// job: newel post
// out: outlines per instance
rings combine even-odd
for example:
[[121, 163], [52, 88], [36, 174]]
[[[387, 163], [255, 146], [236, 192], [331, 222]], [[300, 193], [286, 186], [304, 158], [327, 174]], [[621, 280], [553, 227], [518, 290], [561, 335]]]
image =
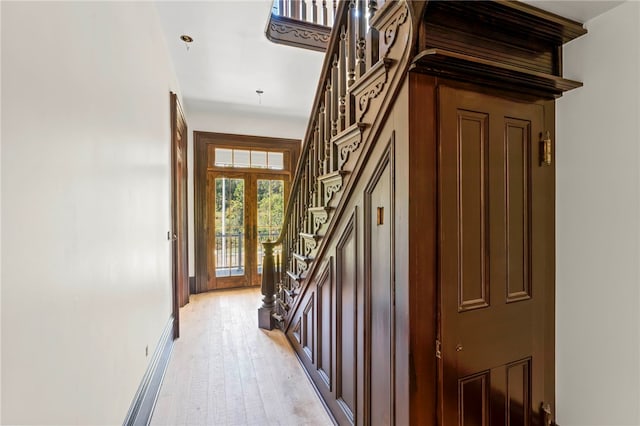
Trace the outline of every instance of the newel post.
[[270, 330], [273, 329], [273, 325], [272, 314], [274, 306], [275, 294], [275, 276], [273, 250], [275, 243], [268, 241], [263, 242], [264, 254], [262, 266], [262, 280], [261, 291], [263, 296], [263, 304], [258, 310], [258, 322], [259, 328]]

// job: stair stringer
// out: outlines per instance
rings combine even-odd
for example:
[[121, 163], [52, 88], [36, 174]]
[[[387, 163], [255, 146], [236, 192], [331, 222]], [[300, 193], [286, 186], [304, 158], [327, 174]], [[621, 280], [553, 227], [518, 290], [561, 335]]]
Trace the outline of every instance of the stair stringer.
[[[344, 162], [344, 167], [354, 167], [350, 170], [345, 170], [341, 189], [334, 195], [330, 204], [332, 210], [327, 221], [323, 226], [325, 230], [314, 249], [314, 258], [310, 263], [298, 290], [298, 295], [290, 306], [289, 314], [282, 328], [286, 335], [290, 335], [289, 329], [295, 318], [299, 318], [299, 310], [306, 298], [307, 291], [327, 254], [327, 249], [335, 236], [339, 219], [344, 214], [349, 214], [344, 210], [351, 198], [354, 185], [359, 181], [362, 172], [369, 159], [404, 81], [413, 56], [413, 47], [417, 33], [415, 23], [419, 21], [423, 8], [402, 1], [387, 1], [370, 22], [380, 32], [380, 51], [382, 55], [377, 63], [358, 80], [352, 89], [356, 101], [358, 122], [366, 124], [362, 128], [362, 138], [357, 150], [351, 153], [348, 160]], [[292, 340], [292, 344], [296, 347], [296, 341]], [[384, 76], [380, 72], [384, 68]]]

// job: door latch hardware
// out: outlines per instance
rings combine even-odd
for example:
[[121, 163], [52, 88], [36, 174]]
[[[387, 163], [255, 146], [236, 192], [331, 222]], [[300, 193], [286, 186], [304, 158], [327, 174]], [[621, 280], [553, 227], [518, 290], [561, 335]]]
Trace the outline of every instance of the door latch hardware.
[[377, 225], [383, 225], [384, 221], [384, 207], [377, 207]]
[[546, 130], [546, 136], [542, 143], [542, 153], [541, 164], [543, 165], [550, 166], [552, 163], [552, 142], [550, 136], [550, 132]]

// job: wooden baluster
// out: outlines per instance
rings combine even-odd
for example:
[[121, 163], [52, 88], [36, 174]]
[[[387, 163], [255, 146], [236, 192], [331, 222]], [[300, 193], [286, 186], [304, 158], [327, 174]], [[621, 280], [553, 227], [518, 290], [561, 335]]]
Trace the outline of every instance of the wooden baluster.
[[319, 152], [320, 148], [319, 143], [319, 130], [318, 123], [316, 120], [315, 127], [313, 137], [314, 153], [313, 160], [313, 174], [312, 172], [313, 181], [312, 185], [314, 194], [314, 198], [312, 202], [312, 206], [316, 207], [320, 205], [320, 201], [318, 196], [319, 192], [317, 179], [319, 175]]
[[355, 69], [356, 57], [355, 59], [356, 47], [356, 40], [355, 31], [357, 24], [357, 12], [355, 0], [350, 0], [348, 8], [347, 29], [347, 83], [346, 108], [346, 125], [347, 127], [355, 123], [355, 106], [353, 97], [350, 92], [351, 87], [355, 82], [356, 74]]
[[322, 0], [322, 25], [327, 26], [328, 26], [327, 5], [327, 0]]
[[300, 8], [301, 20], [303, 21], [307, 21], [307, 9], [306, 0], [301, 0], [300, 3]]
[[291, 13], [291, 17], [294, 19], [300, 20], [300, 0], [292, 0], [291, 4], [292, 8]]
[[317, 0], [312, 0], [312, 6], [311, 4], [312, 12], [312, 23], [317, 24], [318, 24], [318, 9]]
[[306, 202], [307, 208], [312, 207], [312, 195], [313, 197], [312, 191], [313, 165], [314, 147], [312, 142], [309, 149], [309, 153], [307, 163], [308, 168], [307, 179], [307, 188]]
[[[324, 103], [321, 103], [319, 110], [318, 122], [317, 126], [318, 130], [319, 150], [318, 155], [319, 166], [318, 164], [319, 171], [319, 175], [325, 174], [327, 172], [324, 166], [325, 157], [324, 148], [325, 119], [325, 108]], [[319, 204], [320, 206], [323, 200], [319, 200]]]
[[[367, 38], [367, 46], [368, 46], [366, 58], [366, 68], [369, 69], [378, 62], [379, 56], [379, 37], [378, 30], [370, 26]], [[371, 21], [377, 10], [377, 0], [369, 0], [369, 5], [368, 10], [369, 16], [369, 21]]]
[[281, 16], [285, 16], [285, 1], [283, 0], [278, 0], [278, 15]]
[[[338, 131], [339, 102], [338, 87], [339, 74], [338, 65], [338, 55], [334, 54], [331, 72], [331, 100], [332, 104], [331, 115], [331, 137], [337, 135]], [[333, 171], [337, 170], [337, 148], [332, 141], [330, 145], [331, 169]]]
[[332, 127], [331, 122], [331, 118], [333, 106], [331, 102], [331, 79], [328, 79], [326, 83], [325, 94], [325, 117], [324, 150], [324, 168], [325, 174], [333, 172], [330, 159], [331, 153], [330, 143], [331, 137], [331, 129]]
[[331, 16], [332, 20], [332, 28], [335, 24], [336, 25], [337, 12], [338, 4], [337, 5], [337, 0], [333, 0], [333, 8]]
[[295, 201], [294, 218], [293, 216], [294, 227], [293, 225], [294, 231], [292, 237], [293, 244], [295, 253], [298, 253], [297, 239], [293, 239], [296, 237], [294, 237], [298, 232], [298, 222], [297, 222], [299, 207], [299, 192], [295, 195], [296, 197]]
[[347, 45], [347, 38], [345, 25], [341, 26], [339, 50], [339, 61], [338, 66], [339, 70], [338, 81], [338, 102], [339, 106], [338, 125], [338, 132], [343, 131], [346, 127], [346, 116], [347, 74], [346, 63]]
[[367, 22], [365, 16], [366, 11], [365, 0], [358, 0], [357, 3], [358, 16], [356, 24], [356, 60], [355, 64], [356, 76], [356, 80], [360, 78], [365, 73], [366, 69], [366, 28]]

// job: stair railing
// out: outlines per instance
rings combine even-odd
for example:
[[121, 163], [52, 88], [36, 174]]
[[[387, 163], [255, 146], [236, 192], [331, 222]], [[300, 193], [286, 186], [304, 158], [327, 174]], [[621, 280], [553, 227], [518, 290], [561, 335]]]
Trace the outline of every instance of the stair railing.
[[332, 27], [338, 10], [338, 4], [337, 0], [274, 0], [273, 13], [279, 16], [293, 19], [327, 27]]
[[[357, 123], [357, 110], [351, 88], [379, 59], [378, 31], [367, 24], [378, 9], [378, 2], [374, 0], [340, 0], [338, 4], [321, 74], [294, 179], [291, 188], [281, 232], [277, 240], [263, 243], [265, 255], [262, 282], [263, 305], [260, 309], [259, 324], [261, 328], [272, 329], [274, 325], [282, 324], [299, 291], [310, 260], [307, 256], [317, 243], [319, 238], [315, 233], [325, 216], [312, 215], [312, 211], [328, 210], [331, 197], [336, 188], [331, 185], [331, 178], [342, 174], [338, 148], [331, 138]], [[282, 0], [282, 10], [290, 10], [303, 16], [304, 12], [292, 5], [300, 2]], [[280, 264], [275, 266], [273, 255], [274, 247], [282, 244]], [[268, 267], [275, 270], [265, 272]]]

